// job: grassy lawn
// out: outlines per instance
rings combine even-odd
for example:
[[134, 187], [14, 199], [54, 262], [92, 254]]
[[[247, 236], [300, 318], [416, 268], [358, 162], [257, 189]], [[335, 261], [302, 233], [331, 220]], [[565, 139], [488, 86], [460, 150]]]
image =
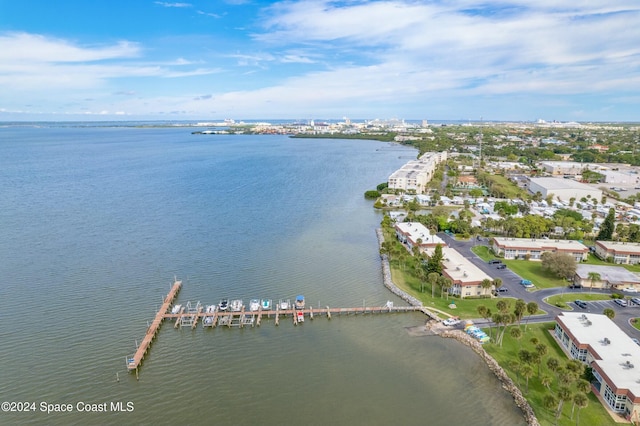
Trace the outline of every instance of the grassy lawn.
[[572, 292], [559, 295], [552, 296], [545, 299], [546, 302], [557, 307], [561, 309], [568, 310], [576, 310], [573, 305], [569, 303], [579, 299], [584, 301], [603, 300], [609, 300], [611, 299], [610, 295], [597, 293], [578, 293]]
[[567, 282], [559, 278], [549, 271], [543, 270], [541, 262], [537, 261], [515, 260], [504, 260], [504, 262], [510, 270], [522, 277], [524, 279], [528, 279], [535, 285], [537, 289], [546, 288], [550, 288], [568, 286]]
[[[560, 361], [560, 365], [564, 366], [568, 360], [567, 356], [563, 352], [547, 330], [554, 328], [554, 323], [528, 325], [526, 333], [522, 325], [523, 335], [519, 341], [511, 337], [508, 330], [506, 331], [502, 348], [490, 342], [484, 346], [487, 352], [494, 357], [516, 384], [525, 392], [526, 388], [526, 380], [518, 375], [511, 367], [513, 361], [518, 361], [518, 352], [522, 349], [532, 352], [535, 348], [530, 341], [533, 336], [547, 346], [547, 354], [543, 357], [540, 367], [540, 377], [547, 375], [553, 379], [549, 390], [542, 385], [537, 373], [539, 365], [532, 365], [535, 373], [529, 380], [529, 389], [525, 396], [532, 407], [541, 425], [551, 425], [555, 424], [554, 412], [544, 407], [543, 398], [550, 392], [555, 393], [559, 387], [555, 374], [546, 367], [546, 361], [552, 356]], [[589, 392], [589, 405], [580, 411], [580, 425], [611, 425], [615, 424], [592, 392]], [[571, 420], [571, 412], [572, 404], [569, 400], [564, 403], [562, 413], [557, 424], [567, 426], [576, 424], [576, 413]], [[485, 328], [485, 332], [491, 332]]]
[[634, 318], [630, 320], [633, 327], [639, 330], [640, 330], [640, 318]]
[[485, 246], [476, 246], [472, 248], [472, 252], [479, 256], [482, 259], [487, 262], [492, 259], [496, 258], [496, 257], [490, 249], [489, 247]]
[[[440, 291], [436, 287], [433, 298], [430, 287], [426, 282], [424, 285], [424, 292], [421, 291], [421, 284], [417, 278], [409, 274], [404, 273], [394, 265], [391, 265], [391, 273], [393, 282], [401, 289], [421, 301], [425, 307], [432, 307], [448, 313], [454, 316], [458, 316], [464, 319], [479, 318], [477, 307], [483, 304], [493, 312], [497, 312], [496, 303], [500, 300], [507, 300], [511, 301], [511, 311], [515, 305], [516, 298], [503, 297], [490, 299], [461, 299], [448, 296], [440, 297]], [[455, 308], [448, 307], [452, 302], [455, 303]], [[542, 314], [546, 312], [538, 310], [537, 314]]]
[[632, 272], [640, 272], [640, 264], [630, 265], [618, 265], [604, 261], [599, 258], [593, 254], [589, 252], [587, 261], [581, 263], [598, 265], [615, 266], [621, 266], [628, 270]]

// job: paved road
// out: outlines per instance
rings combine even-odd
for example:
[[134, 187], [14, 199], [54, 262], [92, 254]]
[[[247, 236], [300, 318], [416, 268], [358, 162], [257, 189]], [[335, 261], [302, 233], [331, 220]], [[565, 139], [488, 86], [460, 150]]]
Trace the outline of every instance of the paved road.
[[[471, 251], [475, 245], [486, 245], [486, 242], [473, 239], [466, 241], [460, 241], [444, 233], [437, 233], [450, 247], [455, 249], [476, 266], [493, 278], [501, 278], [503, 282], [503, 287], [507, 288], [509, 292], [501, 293], [501, 297], [511, 297], [523, 299], [528, 303], [532, 301], [537, 303], [541, 309], [547, 312], [547, 314], [530, 317], [529, 322], [546, 322], [554, 320], [556, 315], [564, 311], [552, 305], [546, 303], [544, 299], [554, 295], [568, 293], [575, 294], [575, 299], [580, 299], [580, 294], [588, 294], [590, 289], [570, 289], [566, 287], [543, 289], [531, 292], [525, 289], [520, 283], [521, 277], [508, 269], [497, 269], [495, 265], [488, 264]], [[601, 314], [606, 307], [614, 310], [616, 314], [613, 321], [630, 336], [640, 339], [640, 330], [635, 329], [630, 323], [630, 318], [640, 317], [640, 306], [632, 304], [627, 307], [621, 307], [611, 300], [587, 301], [587, 309], [582, 309], [572, 304], [573, 311]], [[610, 290], [592, 289], [591, 293], [611, 294]], [[478, 319], [473, 322], [485, 326], [489, 321]]]

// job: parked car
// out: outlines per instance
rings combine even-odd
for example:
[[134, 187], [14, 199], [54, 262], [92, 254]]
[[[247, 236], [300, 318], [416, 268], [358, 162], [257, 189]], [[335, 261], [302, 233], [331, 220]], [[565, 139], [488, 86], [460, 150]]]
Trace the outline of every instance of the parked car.
[[636, 338], [631, 338], [633, 342], [640, 346], [640, 341]]
[[628, 288], [623, 288], [622, 291], [632, 293], [637, 293], [637, 289], [633, 287], [626, 287]]
[[501, 264], [502, 262], [501, 260], [497, 259], [493, 259], [488, 261], [488, 264]]
[[534, 287], [533, 283], [529, 280], [526, 280], [524, 279], [520, 281], [520, 284], [524, 286], [526, 288]]
[[507, 265], [505, 264], [501, 264], [503, 263], [497, 265], [497, 269], [506, 269], [507, 267]]
[[460, 320], [456, 317], [450, 317], [452, 318], [445, 319], [443, 322], [443, 324], [447, 326], [451, 326], [456, 325], [460, 323]]
[[587, 303], [581, 300], [575, 300], [574, 303], [579, 307], [583, 309], [587, 309], [588, 306]]
[[631, 301], [632, 302], [637, 305], [640, 305], [640, 298], [636, 297], [634, 297], [630, 299]]
[[499, 287], [497, 291], [500, 292], [508, 292], [508, 288], [504, 287]]
[[582, 288], [582, 285], [578, 284], [572, 284], [568, 286], [568, 288], [573, 289], [577, 289]]
[[614, 299], [614, 303], [615, 303], [622, 307], [627, 307], [628, 305], [626, 300], [622, 299]]

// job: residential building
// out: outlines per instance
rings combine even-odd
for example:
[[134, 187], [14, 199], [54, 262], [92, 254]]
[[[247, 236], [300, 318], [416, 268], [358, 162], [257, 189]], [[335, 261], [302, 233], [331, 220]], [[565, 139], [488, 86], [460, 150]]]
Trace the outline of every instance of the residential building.
[[578, 360], [592, 368], [594, 379], [592, 383], [594, 391], [608, 407], [612, 411], [624, 415], [629, 421], [640, 422], [640, 347], [611, 320], [605, 315], [586, 313], [571, 313], [567, 312], [557, 315], [554, 333], [555, 337], [568, 356]]
[[491, 245], [494, 253], [507, 259], [519, 259], [540, 260], [543, 252], [557, 252], [570, 254], [577, 262], [586, 261], [588, 256], [589, 249], [580, 242], [572, 240], [531, 239], [521, 238], [514, 238], [496, 237], [491, 240]]
[[[455, 295], [463, 299], [469, 297], [492, 297], [493, 286], [485, 288], [482, 287], [483, 280], [487, 279], [493, 282], [493, 279], [472, 263], [455, 249], [445, 246], [442, 247], [443, 257], [443, 276], [447, 277], [452, 280], [453, 285], [449, 293]], [[430, 248], [424, 251], [429, 255], [433, 254], [434, 248]]]
[[441, 152], [428, 152], [424, 154], [417, 160], [410, 161], [393, 173], [388, 179], [388, 188], [393, 189], [413, 192], [420, 194], [425, 192], [427, 183], [431, 180], [439, 164], [447, 160], [447, 151]]
[[598, 189], [571, 179], [556, 178], [548, 177], [542, 177], [540, 178], [530, 178], [528, 188], [529, 192], [534, 195], [539, 191], [544, 199], [551, 194], [554, 199], [558, 198], [562, 200], [568, 201], [572, 198], [579, 200], [582, 198], [593, 198], [600, 201], [602, 195], [602, 191]]
[[434, 247], [439, 244], [445, 246], [445, 242], [440, 237], [435, 234], [433, 234], [422, 224], [418, 222], [401, 222], [395, 224], [394, 229], [395, 228], [397, 238], [411, 250], [416, 246], [421, 249], [425, 249], [430, 247]]
[[596, 241], [595, 246], [595, 252], [597, 256], [604, 260], [611, 258], [612, 262], [618, 264], [636, 264], [640, 263], [640, 243], [632, 243], [608, 241]]
[[[631, 288], [640, 288], [640, 274], [629, 271], [623, 267], [619, 266], [598, 265], [586, 264], [578, 264], [576, 270], [573, 280], [573, 284], [588, 288], [612, 288], [616, 289]], [[597, 280], [592, 280], [592, 274], [596, 274], [601, 278]]]

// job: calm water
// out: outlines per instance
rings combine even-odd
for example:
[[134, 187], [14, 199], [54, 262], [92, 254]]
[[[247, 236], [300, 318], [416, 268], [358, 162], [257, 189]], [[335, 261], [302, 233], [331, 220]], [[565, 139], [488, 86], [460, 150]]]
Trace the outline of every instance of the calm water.
[[[0, 413], [0, 424], [345, 424], [516, 425], [525, 423], [510, 397], [472, 352], [455, 342], [435, 337], [412, 337], [405, 328], [424, 324], [421, 314], [320, 318], [297, 327], [285, 320], [277, 327], [267, 319], [260, 328], [176, 330], [166, 322], [144, 363], [139, 381], [125, 370], [125, 356], [132, 353], [176, 274], [185, 281], [178, 302], [217, 303], [220, 298], [292, 298], [301, 293], [312, 306], [383, 305], [388, 299], [401, 304], [382, 285], [375, 231], [381, 217], [362, 196], [415, 154], [411, 149], [373, 141], [305, 140], [274, 136], [193, 136], [188, 129], [0, 127], [0, 377], [1, 401], [35, 401], [37, 413]], [[132, 412], [78, 413], [76, 403], [110, 404], [132, 402]], [[73, 413], [40, 413], [41, 403], [73, 404]]]

